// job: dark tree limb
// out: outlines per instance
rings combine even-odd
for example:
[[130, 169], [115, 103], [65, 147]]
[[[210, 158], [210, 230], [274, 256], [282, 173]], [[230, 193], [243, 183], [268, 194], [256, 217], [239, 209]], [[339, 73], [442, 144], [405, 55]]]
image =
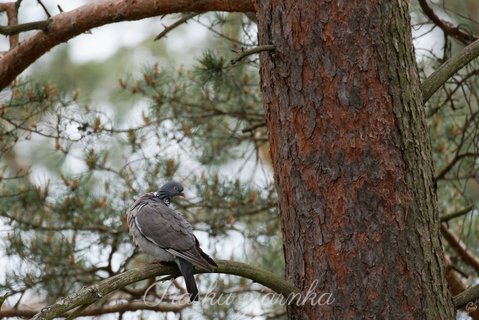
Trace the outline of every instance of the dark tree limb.
[[46, 31], [51, 23], [51, 20], [44, 20], [40, 21], [32, 22], [27, 23], [9, 26], [0, 26], [0, 34], [7, 35], [14, 35], [22, 32], [34, 30], [42, 30]]
[[453, 213], [444, 215], [440, 217], [440, 221], [442, 222], [446, 222], [453, 219], [464, 215], [468, 213], [475, 208], [475, 205], [471, 205], [463, 209]]
[[427, 0], [418, 0], [422, 10], [427, 17], [436, 25], [440, 28], [448, 35], [456, 39], [462, 43], [466, 45], [474, 41], [479, 39], [479, 37], [472, 34], [466, 32], [461, 28], [441, 19], [437, 16], [432, 8], [428, 5]]
[[213, 11], [246, 12], [254, 11], [253, 0], [179, 0], [175, 1], [167, 0], [159, 0], [155, 1], [147, 0], [130, 1], [124, 0], [105, 0], [91, 2], [72, 11], [61, 13], [51, 18], [52, 22], [47, 32], [39, 32], [15, 47], [0, 58], [0, 90], [7, 86], [23, 71], [41, 56], [57, 45], [91, 29], [107, 24], [123, 21], [132, 21], [157, 16], [174, 13], [199, 12]]
[[427, 102], [432, 95], [454, 74], [468, 63], [479, 56], [479, 40], [476, 41], [464, 48], [461, 52], [445, 62], [438, 69], [422, 82], [421, 86], [421, 90], [423, 95], [423, 103]]
[[[161, 266], [149, 264], [145, 266], [127, 271], [99, 282], [91, 286], [83, 288], [77, 292], [67, 297], [60, 299], [54, 304], [41, 310], [31, 319], [51, 319], [63, 315], [72, 310], [82, 306], [92, 304], [114, 291], [122, 288], [129, 284], [149, 278], [161, 275], [170, 275], [174, 277], [178, 276], [179, 272], [177, 268], [172, 266]], [[269, 288], [275, 292], [280, 294], [288, 298], [292, 294], [300, 291], [290, 283], [270, 272], [260, 268], [253, 267], [243, 263], [231, 261], [222, 261], [217, 261], [219, 267], [213, 272], [235, 275], [250, 279]], [[200, 270], [198, 273], [207, 273]]]
[[454, 158], [446, 167], [441, 170], [440, 170], [439, 174], [435, 177], [435, 180], [438, 181], [444, 178], [448, 172], [452, 170], [452, 169], [456, 164], [459, 161], [464, 158], [470, 157], [473, 158], [477, 158], [479, 155], [478, 153], [465, 153], [461, 154], [457, 154]]
[[447, 241], [450, 245], [457, 253], [461, 260], [473, 268], [477, 272], [479, 272], [479, 258], [472, 253], [467, 249], [462, 241], [449, 229], [445, 223], [441, 223], [440, 229], [442, 234]]

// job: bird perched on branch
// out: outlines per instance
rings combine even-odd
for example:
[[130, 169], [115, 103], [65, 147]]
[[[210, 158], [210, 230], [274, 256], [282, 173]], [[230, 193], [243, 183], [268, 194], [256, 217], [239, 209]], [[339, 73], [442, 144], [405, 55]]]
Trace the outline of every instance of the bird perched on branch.
[[193, 232], [191, 224], [186, 221], [181, 214], [169, 207], [171, 199], [176, 196], [184, 196], [183, 191], [183, 187], [179, 182], [171, 181], [162, 186], [157, 192], [146, 193], [136, 200], [129, 209], [127, 215], [128, 224], [130, 232], [135, 242], [140, 248], [144, 252], [153, 256], [164, 262], [175, 262], [178, 266], [183, 277], [190, 297], [191, 302], [198, 301], [198, 291], [194, 276], [194, 266], [204, 269], [211, 272], [217, 265], [212, 258], [202, 251], [198, 241]]

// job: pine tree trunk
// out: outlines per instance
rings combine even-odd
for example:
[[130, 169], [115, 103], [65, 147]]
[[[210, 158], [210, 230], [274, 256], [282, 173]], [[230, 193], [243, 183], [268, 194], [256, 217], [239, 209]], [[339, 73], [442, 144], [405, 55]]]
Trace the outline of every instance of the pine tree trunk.
[[[357, 0], [316, 1], [304, 0], [261, 0], [256, 3], [260, 45], [273, 44], [277, 51], [261, 53], [261, 75], [264, 104], [280, 208], [287, 278], [305, 293], [309, 290], [319, 295], [329, 292], [334, 300], [330, 305], [307, 304], [303, 307], [288, 307], [289, 319], [453, 319], [452, 301], [446, 285], [444, 263], [440, 245], [430, 146], [412, 45], [407, 1]], [[322, 298], [321, 303], [332, 302]]]

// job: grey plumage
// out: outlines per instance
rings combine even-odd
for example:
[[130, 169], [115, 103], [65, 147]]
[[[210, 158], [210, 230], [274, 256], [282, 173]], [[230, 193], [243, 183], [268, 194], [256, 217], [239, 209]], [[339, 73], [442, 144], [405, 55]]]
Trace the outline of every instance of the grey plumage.
[[145, 194], [136, 200], [128, 211], [127, 216], [128, 224], [130, 232], [136, 244], [145, 252], [165, 262], [174, 261], [178, 266], [184, 278], [191, 301], [198, 301], [198, 290], [194, 278], [194, 271], [193, 266], [199, 267], [206, 270], [211, 271], [217, 266], [213, 259], [201, 250], [199, 243], [193, 232], [192, 226], [177, 212], [169, 207], [170, 198], [178, 195], [182, 195], [183, 187], [178, 182], [170, 182], [161, 187], [159, 191]]

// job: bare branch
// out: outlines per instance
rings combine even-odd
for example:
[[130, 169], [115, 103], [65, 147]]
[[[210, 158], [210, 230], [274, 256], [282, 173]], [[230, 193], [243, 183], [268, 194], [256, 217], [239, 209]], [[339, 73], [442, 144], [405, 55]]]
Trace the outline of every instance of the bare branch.
[[427, 102], [432, 95], [454, 74], [468, 63], [474, 59], [479, 56], [479, 39], [463, 49], [460, 53], [448, 60], [442, 65], [432, 74], [422, 82], [421, 86], [421, 90], [423, 95], [423, 103]]
[[[70, 296], [60, 299], [54, 304], [41, 310], [31, 319], [51, 319], [63, 315], [69, 311], [81, 306], [91, 304], [99, 300], [114, 291], [124, 287], [129, 284], [152, 277], [163, 275], [170, 275], [175, 277], [179, 275], [178, 268], [171, 266], [161, 266], [149, 264], [140, 268], [130, 270], [99, 282], [89, 287], [85, 287]], [[287, 298], [292, 293], [297, 293], [300, 291], [295, 286], [272, 273], [266, 270], [238, 262], [221, 260], [216, 262], [219, 264], [214, 273], [221, 273], [235, 275], [250, 279], [269, 288]], [[199, 270], [197, 273], [208, 273]]]
[[[9, 2], [7, 3], [0, 3], [0, 12], [5, 11], [6, 11], [8, 20], [8, 26], [12, 27], [16, 25], [17, 25], [18, 21], [17, 16], [18, 10], [20, 3], [13, 2]], [[9, 38], [9, 42], [10, 48], [11, 49], [15, 47], [19, 44], [19, 37], [16, 33]]]
[[442, 222], [446, 222], [453, 219], [457, 217], [459, 217], [468, 213], [475, 208], [475, 205], [471, 205], [463, 209], [453, 213], [445, 215], [440, 217], [440, 221]]
[[192, 13], [184, 15], [182, 18], [181, 18], [172, 24], [164, 27], [166, 28], [159, 34], [154, 38], [154, 41], [156, 41], [166, 36], [168, 33], [182, 24], [187, 22], [189, 20], [199, 15], [199, 13]]
[[444, 168], [443, 168], [435, 178], [436, 181], [438, 181], [444, 178], [449, 171], [455, 166], [457, 162], [464, 158], [470, 157], [473, 158], [477, 158], [479, 155], [479, 154], [475, 153], [462, 153], [464, 154], [459, 154], [455, 156], [453, 160]]
[[424, 13], [428, 18], [432, 20], [433, 23], [439, 27], [448, 35], [456, 39], [466, 45], [474, 41], [479, 39], [477, 36], [468, 33], [463, 30], [459, 27], [455, 26], [448, 22], [441, 19], [437, 16], [432, 8], [428, 5], [427, 0], [419, 0], [419, 3]]
[[265, 51], [273, 51], [275, 50], [275, 46], [273, 45], [261, 45], [248, 50], [242, 50], [238, 55], [236, 58], [231, 60], [231, 64], [235, 64], [237, 63], [244, 58], [250, 55], [256, 54]]
[[[145, 310], [161, 312], [179, 312], [186, 307], [186, 305], [174, 304], [167, 304], [163, 303], [156, 305], [151, 304], [142, 302], [134, 301], [135, 302], [124, 303], [112, 305], [104, 305], [100, 307], [96, 307], [88, 308], [80, 314], [83, 316], [96, 316], [108, 314], [113, 313], [118, 313], [131, 312], [141, 310]], [[19, 309], [6, 309], [0, 311], [0, 318], [17, 317], [26, 317], [30, 318], [35, 316], [37, 313], [41, 313], [41, 310]], [[73, 315], [73, 313], [68, 313], [65, 315]]]
[[51, 18], [51, 14], [49, 12], [46, 7], [41, 0], [37, 0], [37, 1], [41, 6], [46, 14], [48, 18]]
[[22, 32], [34, 30], [38, 30], [38, 29], [46, 31], [51, 23], [51, 20], [42, 20], [44, 21], [39, 21], [21, 24], [9, 26], [0, 26], [0, 34], [7, 35], [14, 35]]
[[104, 1], [94, 1], [72, 11], [61, 13], [51, 18], [52, 22], [48, 32], [39, 32], [12, 49], [0, 59], [0, 90], [7, 86], [24, 70], [41, 56], [57, 45], [93, 28], [112, 23], [123, 21], [132, 21], [166, 14], [188, 12], [224, 11], [233, 12], [247, 12], [254, 11], [253, 0], [206, 0], [202, 1], [190, 0], [180, 0], [176, 1], [164, 0], [151, 1], [147, 0], [130, 1], [124, 0], [106, 0]]
[[453, 297], [453, 302], [456, 309], [466, 306], [469, 302], [473, 302], [479, 299], [479, 284], [478, 284], [471, 287], [469, 288], [457, 295]]
[[472, 253], [466, 248], [464, 243], [449, 229], [445, 223], [441, 223], [441, 232], [444, 237], [451, 246], [457, 253], [461, 259], [467, 264], [471, 266], [477, 272], [479, 272], [479, 258]]

